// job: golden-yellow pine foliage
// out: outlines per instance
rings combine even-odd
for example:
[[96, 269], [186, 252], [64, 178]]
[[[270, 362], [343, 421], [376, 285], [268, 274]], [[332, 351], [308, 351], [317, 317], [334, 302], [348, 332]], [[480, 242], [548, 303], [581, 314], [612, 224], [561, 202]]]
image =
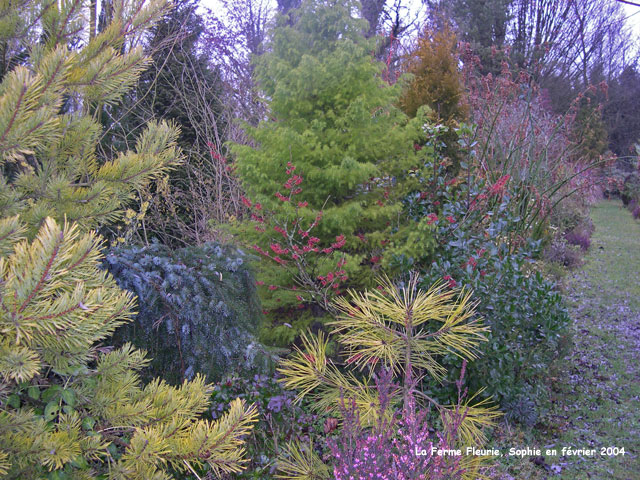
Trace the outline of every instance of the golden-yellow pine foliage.
[[166, 123], [147, 124], [133, 149], [111, 159], [100, 158], [97, 147], [102, 127], [96, 119], [105, 107], [118, 101], [148, 63], [137, 44], [146, 31], [171, 7], [167, 0], [112, 0], [104, 28], [99, 32], [85, 20], [94, 17], [95, 2], [83, 0], [0, 0], [0, 44], [5, 62], [0, 63], [0, 476], [18, 479], [48, 478], [158, 480], [205, 470], [215, 474], [238, 472], [244, 467], [244, 440], [256, 419], [256, 410], [239, 399], [232, 402], [229, 412], [214, 423], [203, 419], [212, 389], [200, 375], [175, 387], [159, 379], [143, 386], [137, 373], [148, 364], [144, 353], [128, 345], [115, 350], [103, 344], [117, 327], [134, 316], [135, 297], [119, 288], [111, 276], [99, 268], [101, 261], [101, 241], [94, 230], [124, 217], [127, 205], [143, 187], [160, 178], [180, 160], [181, 152], [176, 145], [177, 129]]
[[159, 379], [142, 386], [137, 372], [147, 364], [144, 353], [128, 345], [113, 351], [99, 346], [100, 341], [108, 338], [115, 328], [133, 316], [134, 300], [131, 294], [120, 289], [110, 275], [98, 268], [101, 259], [100, 242], [94, 233], [81, 233], [77, 225], [58, 226], [53, 219], [47, 219], [32, 243], [20, 235], [24, 230], [16, 216], [0, 220], [0, 345], [0, 471], [12, 478], [39, 478], [48, 471], [64, 469], [75, 478], [94, 478], [101, 473], [115, 479], [170, 478], [170, 471], [190, 472], [207, 464], [214, 473], [241, 471], [244, 461], [243, 437], [249, 433], [258, 412], [240, 400], [233, 401], [229, 412], [215, 423], [200, 419], [201, 414], [207, 410], [212, 387], [200, 375], [176, 388]]
[[[485, 439], [482, 428], [490, 425], [501, 414], [485, 400], [474, 402], [475, 396], [464, 400], [461, 405], [441, 405], [415, 390], [415, 380], [426, 374], [440, 381], [447, 372], [437, 359], [446, 354], [455, 354], [462, 360], [475, 360], [479, 343], [486, 340], [483, 333], [488, 330], [474, 314], [475, 305], [468, 291], [451, 290], [439, 283], [426, 291], [418, 289], [418, 278], [415, 274], [404, 287], [399, 288], [387, 278], [381, 279], [380, 288], [360, 293], [350, 291], [348, 297], [341, 297], [334, 303], [339, 315], [331, 324], [337, 341], [341, 346], [346, 357], [345, 364], [358, 372], [349, 371], [345, 373], [326, 355], [327, 341], [322, 334], [304, 336], [302, 348], [296, 348], [293, 355], [282, 361], [280, 369], [285, 387], [298, 390], [298, 400], [307, 397], [318, 412], [331, 412], [339, 417], [342, 413], [341, 405], [355, 405], [360, 423], [364, 426], [377, 426], [381, 413], [387, 417], [392, 412], [382, 412], [377, 389], [371, 377], [376, 367], [384, 367], [392, 372], [399, 385], [390, 392], [389, 408], [399, 408], [409, 403], [409, 397], [435, 407], [444, 419], [459, 416], [459, 412], [465, 412], [458, 430], [461, 442], [466, 445], [484, 444]], [[286, 473], [280, 478], [316, 478], [305, 474], [317, 460], [312, 450], [295, 445], [289, 448], [289, 456], [284, 455], [281, 470]], [[476, 478], [478, 464], [474, 464], [465, 478]]]
[[150, 123], [143, 128], [134, 148], [112, 159], [100, 158], [96, 149], [101, 133], [101, 126], [97, 119], [103, 110], [116, 103], [136, 81], [149, 62], [138, 45], [141, 35], [170, 9], [169, 0], [113, 0], [111, 20], [101, 32], [90, 39], [86, 19], [89, 2], [82, 0], [24, 0], [20, 2], [0, 0], [0, 44], [6, 61], [0, 65], [0, 210], [4, 216], [20, 214], [30, 237], [34, 236], [46, 217], [52, 217], [60, 222], [67, 220], [79, 223], [85, 229], [103, 226], [121, 218], [124, 204], [135, 198], [140, 190], [163, 175], [182, 158], [176, 143], [178, 129], [166, 123]]

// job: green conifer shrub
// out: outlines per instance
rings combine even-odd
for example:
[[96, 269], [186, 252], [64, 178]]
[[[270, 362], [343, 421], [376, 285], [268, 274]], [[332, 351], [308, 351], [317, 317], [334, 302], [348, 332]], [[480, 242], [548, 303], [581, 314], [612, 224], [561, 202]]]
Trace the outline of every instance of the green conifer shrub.
[[[294, 324], [290, 336], [284, 335], [282, 328], [267, 331], [268, 340], [287, 343], [324, 311], [331, 297], [310, 293], [324, 288], [328, 273], [343, 270], [343, 286], [358, 288], [372, 285], [373, 272], [379, 269], [384, 249], [406, 238], [399, 197], [409, 170], [419, 164], [413, 146], [422, 134], [422, 119], [409, 120], [395, 105], [401, 93], [401, 83], [389, 85], [381, 79], [382, 64], [372, 58], [373, 44], [362, 35], [367, 26], [353, 17], [354, 3], [338, 1], [306, 1], [294, 14], [290, 23], [284, 22], [275, 30], [270, 44], [255, 66], [260, 86], [269, 102], [269, 118], [254, 128], [246, 126], [253, 145], [232, 145], [239, 175], [249, 195], [247, 202], [261, 211], [254, 211], [254, 222], [245, 222], [236, 231], [245, 242], [284, 259], [278, 252], [299, 255], [288, 245], [296, 242], [324, 255], [309, 256], [303, 270], [283, 268], [283, 262], [266, 258], [260, 263], [257, 277], [264, 306], [271, 316], [279, 315], [281, 326], [308, 315], [304, 325]], [[308, 291], [307, 297], [295, 292], [301, 285]]]
[[578, 95], [572, 106], [573, 124], [573, 128], [571, 132], [571, 139], [578, 145], [577, 154], [586, 159], [593, 161], [601, 158], [606, 152], [609, 147], [609, 143], [607, 127], [603, 119], [602, 109], [603, 99], [597, 98], [604, 96], [607, 88], [601, 85], [597, 87], [590, 85], [586, 90]]
[[253, 276], [247, 266], [247, 256], [239, 249], [210, 244], [173, 251], [159, 243], [145, 247], [121, 247], [110, 251], [104, 262], [120, 287], [135, 293], [139, 300], [139, 311], [134, 321], [118, 330], [115, 337], [116, 345], [129, 341], [148, 351], [152, 357], [150, 374], [161, 376], [168, 381], [180, 381], [193, 378], [196, 373], [205, 374], [209, 380], [218, 380], [224, 375], [241, 368], [244, 372], [255, 370], [265, 371], [270, 368], [270, 355], [255, 338], [263, 318]]

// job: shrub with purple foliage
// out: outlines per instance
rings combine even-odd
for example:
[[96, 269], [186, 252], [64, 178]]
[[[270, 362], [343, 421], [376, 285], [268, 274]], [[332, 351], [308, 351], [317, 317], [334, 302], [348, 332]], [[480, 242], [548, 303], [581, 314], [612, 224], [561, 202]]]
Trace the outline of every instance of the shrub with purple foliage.
[[589, 248], [590, 244], [590, 234], [582, 229], [575, 229], [566, 234], [565, 237], [566, 240], [569, 244], [579, 246], [585, 251]]

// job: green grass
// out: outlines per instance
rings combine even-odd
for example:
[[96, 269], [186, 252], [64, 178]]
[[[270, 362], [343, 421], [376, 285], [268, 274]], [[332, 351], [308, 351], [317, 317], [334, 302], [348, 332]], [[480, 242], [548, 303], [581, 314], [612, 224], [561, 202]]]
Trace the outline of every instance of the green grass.
[[591, 216], [596, 228], [592, 238], [592, 245], [582, 272], [589, 278], [586, 293], [592, 298], [601, 298], [605, 304], [610, 304], [612, 300], [619, 301], [629, 301], [636, 313], [640, 312], [640, 222], [634, 220], [628, 210], [622, 208], [619, 202], [608, 201], [600, 203], [592, 208]]
[[[546, 457], [543, 465], [536, 465], [528, 459], [502, 459], [496, 478], [534, 479], [553, 478], [572, 480], [640, 480], [640, 224], [617, 202], [603, 202], [593, 207], [591, 214], [595, 229], [590, 250], [581, 269], [565, 277], [565, 296], [573, 318], [574, 342], [572, 353], [564, 363], [564, 369], [554, 377], [552, 384], [553, 407], [533, 432], [511, 432], [502, 443], [513, 446], [526, 445], [542, 447], [550, 446], [559, 450], [564, 446], [576, 448], [596, 448], [596, 457]], [[623, 447], [627, 454], [616, 457], [600, 456], [600, 447]]]

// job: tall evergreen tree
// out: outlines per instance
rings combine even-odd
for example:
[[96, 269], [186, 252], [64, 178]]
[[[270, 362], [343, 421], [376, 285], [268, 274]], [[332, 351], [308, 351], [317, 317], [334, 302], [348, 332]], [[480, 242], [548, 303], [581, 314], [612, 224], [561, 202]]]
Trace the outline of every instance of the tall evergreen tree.
[[604, 112], [604, 119], [607, 125], [611, 150], [618, 155], [625, 156], [632, 154], [634, 145], [640, 141], [640, 73], [637, 68], [629, 67], [609, 85], [608, 98]]
[[434, 29], [428, 25], [417, 40], [415, 47], [406, 57], [405, 67], [412, 77], [405, 90], [401, 99], [401, 108], [410, 116], [415, 116], [420, 106], [427, 105], [433, 110], [436, 117], [447, 122], [454, 119], [461, 120], [468, 114], [464, 98], [465, 92], [459, 65], [456, 36], [450, 28]]
[[[362, 20], [353, 19], [354, 6], [350, 1], [305, 1], [293, 17], [293, 25], [282, 25], [274, 32], [272, 41], [256, 67], [260, 85], [269, 101], [270, 119], [247, 131], [256, 146], [233, 145], [239, 173], [252, 201], [258, 203], [261, 209], [254, 217], [273, 215], [276, 231], [245, 225], [242, 236], [263, 251], [294, 253], [291, 263], [265, 260], [260, 269], [263, 303], [268, 311], [290, 312], [315, 302], [326, 308], [326, 296], [318, 293], [327, 282], [327, 275], [337, 268], [348, 286], [359, 287], [371, 283], [371, 269], [379, 268], [384, 246], [402, 236], [401, 204], [396, 196], [402, 189], [397, 187], [410, 168], [420, 164], [412, 147], [421, 134], [422, 119], [410, 121], [395, 105], [401, 92], [401, 84], [390, 86], [381, 79], [382, 64], [372, 59], [373, 43], [365, 38]], [[306, 259], [302, 268], [297, 250], [323, 253], [327, 256], [316, 260]], [[278, 329], [269, 329], [270, 336], [289, 331], [285, 325]], [[290, 237], [280, 232], [284, 229], [292, 229]], [[300, 268], [291, 270], [296, 263]]]
[[461, 40], [470, 43], [471, 47], [480, 57], [483, 68], [486, 72], [492, 72], [496, 73], [500, 71], [500, 58], [496, 57], [494, 48], [500, 49], [506, 46], [509, 24], [512, 17], [510, 8], [515, 0], [423, 0], [439, 15], [443, 15], [453, 20], [456, 25]]
[[201, 16], [196, 12], [197, 4], [192, 0], [179, 0], [172, 11], [152, 28], [144, 49], [152, 61], [150, 66], [140, 76], [136, 85], [127, 95], [128, 103], [112, 114], [118, 120], [116, 124], [107, 124], [113, 130], [109, 140], [128, 139], [137, 134], [131, 128], [154, 119], [173, 120], [182, 129], [177, 143], [186, 151], [207, 151], [207, 142], [216, 142], [215, 132], [211, 132], [211, 138], [206, 138], [205, 128], [213, 122], [217, 124], [220, 135], [224, 131], [222, 107], [221, 103], [222, 87], [219, 73], [209, 65], [209, 59], [199, 53], [199, 41], [204, 28]]
[[242, 439], [255, 419], [255, 410], [238, 399], [216, 424], [198, 418], [207, 408], [211, 388], [200, 376], [175, 388], [158, 378], [144, 387], [137, 372], [147, 364], [143, 353], [128, 345], [116, 350], [100, 344], [120, 325], [133, 317], [134, 297], [118, 288], [112, 278], [99, 268], [101, 242], [93, 230], [122, 217], [125, 204], [181, 157], [175, 142], [179, 132], [164, 122], [149, 125], [138, 139], [136, 148], [105, 161], [95, 153], [101, 127], [94, 117], [104, 105], [115, 104], [135, 82], [147, 62], [140, 48], [131, 48], [170, 7], [165, 0], [113, 1], [112, 19], [99, 34], [87, 22], [86, 1], [74, 0], [66, 2], [27, 0], [15, 16], [15, 2], [0, 2], [0, 18], [16, 20], [0, 24], [0, 43], [26, 52], [21, 63], [6, 73], [0, 84], [0, 354], [0, 474], [17, 479], [52, 478], [168, 479], [173, 472], [191, 472], [204, 467], [215, 473], [239, 471], [243, 464]]

